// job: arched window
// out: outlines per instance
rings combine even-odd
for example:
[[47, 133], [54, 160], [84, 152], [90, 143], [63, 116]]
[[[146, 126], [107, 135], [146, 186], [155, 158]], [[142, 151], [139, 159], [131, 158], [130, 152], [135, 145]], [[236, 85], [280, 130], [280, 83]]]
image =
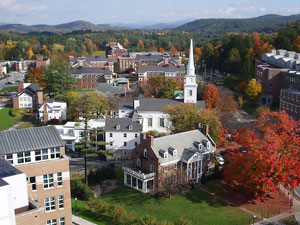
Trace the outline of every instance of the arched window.
[[150, 167], [150, 171], [153, 172], [154, 172], [154, 165], [151, 164]]
[[137, 159], [137, 166], [141, 166], [141, 162], [140, 159]]
[[147, 149], [144, 149], [144, 157], [147, 158]]

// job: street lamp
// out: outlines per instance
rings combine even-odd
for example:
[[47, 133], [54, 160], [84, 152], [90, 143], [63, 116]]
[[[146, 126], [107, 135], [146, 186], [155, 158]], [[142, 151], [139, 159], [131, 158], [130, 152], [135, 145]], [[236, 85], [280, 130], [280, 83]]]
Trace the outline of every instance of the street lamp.
[[75, 213], [77, 213], [77, 198], [75, 198]]
[[253, 225], [255, 224], [256, 215], [253, 215]]

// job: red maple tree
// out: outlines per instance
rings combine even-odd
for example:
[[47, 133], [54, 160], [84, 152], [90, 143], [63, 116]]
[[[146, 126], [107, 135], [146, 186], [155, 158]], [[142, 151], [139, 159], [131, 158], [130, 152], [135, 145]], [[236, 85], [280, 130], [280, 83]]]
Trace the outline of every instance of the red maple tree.
[[205, 100], [206, 106], [208, 109], [215, 108], [217, 103], [217, 101], [219, 97], [219, 92], [216, 86], [212, 84], [208, 85], [206, 85], [203, 91], [203, 99]]
[[229, 154], [228, 163], [225, 167], [224, 174], [225, 179], [229, 182], [237, 185], [243, 188], [247, 191], [257, 196], [263, 196], [277, 189], [281, 185], [294, 189], [300, 184], [300, 122], [296, 122], [283, 111], [279, 112], [272, 112], [265, 110], [255, 122], [253, 127], [248, 127], [241, 130], [236, 134], [235, 139], [243, 148], [247, 150], [247, 154], [236, 151]]

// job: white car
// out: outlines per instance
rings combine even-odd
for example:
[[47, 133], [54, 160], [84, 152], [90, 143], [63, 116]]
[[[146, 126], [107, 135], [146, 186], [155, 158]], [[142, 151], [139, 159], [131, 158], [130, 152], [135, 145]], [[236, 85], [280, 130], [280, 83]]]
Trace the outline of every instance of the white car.
[[225, 162], [222, 156], [216, 156], [216, 159], [220, 166], [221, 164], [221, 166], [224, 165]]

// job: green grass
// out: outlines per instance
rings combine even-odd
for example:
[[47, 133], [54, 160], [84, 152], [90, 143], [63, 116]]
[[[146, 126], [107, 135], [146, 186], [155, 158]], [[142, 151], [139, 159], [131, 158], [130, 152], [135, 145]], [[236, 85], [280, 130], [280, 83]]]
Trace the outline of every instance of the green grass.
[[[188, 190], [185, 195], [175, 195], [168, 199], [162, 199], [152, 198], [147, 195], [126, 187], [121, 187], [99, 198], [100, 199], [106, 201], [110, 204], [118, 204], [124, 207], [129, 212], [133, 211], [138, 216], [150, 215], [154, 217], [159, 221], [166, 220], [173, 223], [182, 217], [190, 221], [194, 225], [229, 225], [227, 224], [241, 225], [248, 224], [249, 220], [252, 216], [236, 208], [229, 206], [225, 203], [216, 199], [205, 193], [199, 190]], [[96, 216], [91, 213], [86, 207], [86, 203], [81, 201], [77, 201], [77, 211], [75, 208], [75, 201], [72, 199], [73, 213], [79, 216], [101, 225], [106, 223], [97, 222]]]
[[0, 90], [0, 92], [18, 92], [18, 86], [8, 86], [4, 87], [4, 88]]
[[2, 131], [7, 129], [12, 126], [16, 123], [19, 122], [22, 116], [18, 117], [14, 117], [10, 116], [10, 114], [9, 113], [11, 108], [7, 107], [4, 107], [4, 108], [0, 110], [0, 131]]
[[298, 223], [294, 215], [291, 216], [286, 218], [285, 218], [279, 221], [281, 223], [285, 225], [298, 225]]
[[93, 51], [92, 56], [100, 56], [105, 57], [106, 56], [105, 51]]
[[32, 122], [25, 122], [23, 123], [17, 127], [16, 128], [16, 129], [20, 129], [32, 127], [33, 126]]

